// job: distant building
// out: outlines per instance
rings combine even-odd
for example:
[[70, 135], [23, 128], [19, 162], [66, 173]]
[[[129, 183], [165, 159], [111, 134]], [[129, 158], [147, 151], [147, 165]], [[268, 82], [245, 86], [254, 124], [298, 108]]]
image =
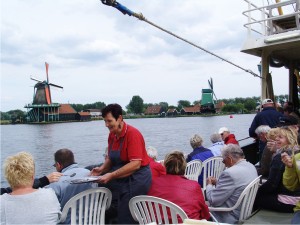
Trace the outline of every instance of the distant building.
[[220, 103], [219, 101], [216, 105], [216, 111], [217, 113], [221, 112], [221, 109], [226, 105], [222, 100]]
[[162, 115], [163, 111], [163, 110], [162, 106], [156, 105], [158, 106], [149, 106], [146, 110], [144, 114], [147, 115]]
[[76, 115], [77, 113], [75, 109], [69, 104], [61, 104], [59, 110], [59, 120], [62, 121], [69, 121], [76, 120]]
[[87, 121], [91, 120], [91, 116], [90, 112], [78, 112], [76, 115], [76, 120], [83, 121]]
[[91, 116], [92, 119], [98, 119], [102, 117], [102, 113], [101, 109], [87, 109], [82, 111], [87, 112], [89, 112]]
[[171, 117], [176, 117], [179, 113], [175, 108], [172, 108], [168, 109], [168, 110], [166, 114], [166, 116]]
[[200, 106], [198, 103], [197, 105], [189, 107], [183, 107], [180, 112], [181, 115], [191, 115], [200, 114]]

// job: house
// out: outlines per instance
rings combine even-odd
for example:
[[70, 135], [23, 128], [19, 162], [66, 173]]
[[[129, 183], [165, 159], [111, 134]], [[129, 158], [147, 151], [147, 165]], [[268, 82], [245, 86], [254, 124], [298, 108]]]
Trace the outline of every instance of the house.
[[154, 106], [149, 106], [144, 113], [146, 115], [162, 115], [163, 111], [163, 110], [162, 106], [158, 105]]
[[91, 120], [91, 116], [90, 112], [78, 112], [76, 115], [76, 119], [80, 121], [87, 121]]
[[179, 113], [175, 108], [172, 108], [168, 109], [168, 110], [166, 114], [166, 116], [171, 117], [176, 117]]
[[59, 108], [59, 120], [62, 121], [69, 121], [76, 120], [76, 115], [77, 113], [75, 109], [69, 104], [61, 104]]
[[216, 112], [219, 113], [220, 113], [222, 109], [226, 104], [222, 101], [220, 102], [218, 102], [215, 107], [216, 108]]
[[183, 107], [180, 112], [181, 115], [191, 115], [200, 114], [200, 106], [198, 103], [197, 105], [189, 107]]
[[92, 119], [98, 119], [102, 117], [102, 110], [100, 109], [87, 109], [82, 111], [87, 112], [89, 112], [91, 116]]

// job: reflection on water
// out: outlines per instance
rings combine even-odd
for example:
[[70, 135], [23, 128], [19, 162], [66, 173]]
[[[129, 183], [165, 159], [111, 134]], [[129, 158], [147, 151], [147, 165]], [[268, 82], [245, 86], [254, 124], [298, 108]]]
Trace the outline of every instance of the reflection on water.
[[[108, 130], [105, 126], [103, 121], [94, 121], [90, 122], [80, 122], [56, 124], [36, 125], [5, 125], [1, 126], [1, 166], [7, 156], [14, 154], [21, 151], [27, 151], [33, 154], [36, 162], [36, 176], [40, 177], [54, 171], [55, 167], [52, 167], [54, 160], [53, 154], [60, 148], [69, 148], [74, 152], [76, 161], [83, 166], [95, 164], [103, 161], [103, 154], [107, 145]], [[189, 138], [196, 133], [200, 134], [204, 140], [204, 146], [210, 146], [210, 142], [209, 138], [212, 133], [217, 132], [220, 127], [224, 126], [228, 127], [231, 132], [235, 134], [238, 140], [243, 138], [248, 137], [248, 129], [253, 119], [254, 114], [249, 114], [245, 115], [234, 115], [232, 119], [228, 116], [198, 117], [162, 118], [136, 119], [126, 120], [129, 124], [134, 126], [140, 130], [145, 138], [146, 146], [153, 146], [157, 148], [159, 152], [159, 159], [163, 159], [166, 153], [175, 149], [188, 153], [192, 150], [189, 144]], [[1, 183], [4, 187], [7, 185], [1, 169]]]

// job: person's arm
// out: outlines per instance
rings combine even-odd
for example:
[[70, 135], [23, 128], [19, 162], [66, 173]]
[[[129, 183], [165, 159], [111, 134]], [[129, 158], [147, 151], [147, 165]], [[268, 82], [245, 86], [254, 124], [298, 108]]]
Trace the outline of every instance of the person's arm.
[[249, 136], [255, 138], [257, 138], [257, 136], [255, 132], [255, 131], [258, 126], [257, 119], [257, 115], [256, 115], [253, 120], [251, 125], [249, 129]]
[[139, 169], [141, 165], [141, 161], [139, 160], [133, 160], [131, 161], [120, 168], [110, 173], [107, 173], [100, 178], [99, 181], [101, 183], [106, 183], [113, 179], [121, 178], [129, 176], [135, 172], [135, 171]]
[[216, 189], [215, 187], [214, 189], [212, 184], [207, 185], [206, 192], [207, 199], [209, 202], [211, 206], [216, 207], [221, 206], [232, 194], [235, 190], [234, 185], [234, 181], [232, 177], [225, 171], [223, 171], [220, 176], [218, 182], [217, 180]]
[[100, 167], [96, 167], [92, 169], [90, 175], [94, 176], [98, 176], [102, 174], [106, 173], [110, 170], [111, 166], [111, 159], [110, 161], [109, 157], [106, 157], [105, 161], [104, 162]]
[[288, 190], [293, 191], [294, 191], [300, 187], [300, 183], [298, 173], [297, 175], [296, 167], [295, 158], [297, 155], [294, 156], [293, 159], [285, 153], [283, 153], [281, 157], [283, 162], [286, 166], [285, 165], [285, 170], [283, 174], [283, 184]]
[[44, 176], [42, 177], [34, 180], [33, 188], [37, 189], [40, 188], [44, 187], [50, 184], [50, 183], [57, 182], [62, 175], [62, 173], [58, 172], [53, 172], [49, 174], [50, 175]]

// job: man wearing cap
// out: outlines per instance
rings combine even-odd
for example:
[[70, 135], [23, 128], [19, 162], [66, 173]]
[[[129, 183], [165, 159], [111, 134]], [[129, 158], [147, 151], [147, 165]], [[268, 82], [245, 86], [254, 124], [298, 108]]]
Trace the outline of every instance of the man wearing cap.
[[[249, 136], [254, 138], [258, 138], [255, 132], [256, 128], [260, 126], [261, 125], [267, 125], [271, 128], [272, 128], [276, 127], [279, 122], [279, 118], [283, 116], [283, 114], [277, 111], [275, 107], [274, 108], [274, 104], [273, 100], [269, 99], [264, 99], [262, 102], [262, 111], [256, 114], [249, 129]], [[261, 156], [265, 147], [266, 143], [260, 141], [259, 144], [259, 159], [261, 159]]]
[[226, 127], [221, 127], [219, 130], [219, 134], [221, 135], [222, 139], [226, 145], [229, 144], [235, 144], [239, 145], [238, 141], [236, 140], [235, 135], [230, 133], [229, 129]]

